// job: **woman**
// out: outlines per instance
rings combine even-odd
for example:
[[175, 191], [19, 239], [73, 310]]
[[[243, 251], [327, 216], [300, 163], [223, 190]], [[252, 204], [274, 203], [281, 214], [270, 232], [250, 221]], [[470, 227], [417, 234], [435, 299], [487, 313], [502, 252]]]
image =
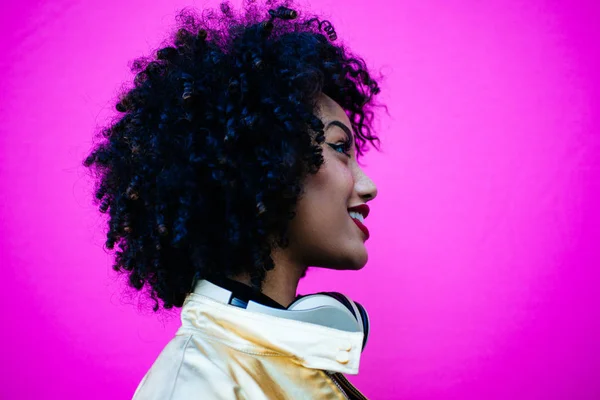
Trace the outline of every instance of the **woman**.
[[369, 212], [366, 203], [376, 197], [377, 189], [356, 162], [371, 143], [377, 148], [378, 139], [371, 131], [374, 97], [380, 90], [362, 60], [334, 42], [337, 35], [329, 22], [301, 15], [288, 1], [281, 5], [269, 2], [263, 7], [249, 1], [242, 13], [236, 13], [224, 2], [218, 11], [204, 11], [201, 16], [183, 10], [172, 45], [157, 50], [156, 59], [141, 59], [134, 62], [135, 86], [123, 94], [115, 107], [121, 113], [113, 124], [103, 130], [101, 140], [83, 163], [97, 173], [95, 192], [101, 212], [109, 213], [106, 247], [116, 250], [114, 269], [126, 273], [131, 287], [145, 289], [154, 303], [154, 309], [182, 307], [182, 325], [138, 386], [133, 399], [326, 399], [365, 398], [344, 378], [343, 373], [356, 374], [368, 331], [368, 320], [363, 307], [338, 293], [296, 297], [297, 285], [309, 266], [337, 269], [361, 269], [368, 260], [364, 243], [369, 234], [362, 222]]

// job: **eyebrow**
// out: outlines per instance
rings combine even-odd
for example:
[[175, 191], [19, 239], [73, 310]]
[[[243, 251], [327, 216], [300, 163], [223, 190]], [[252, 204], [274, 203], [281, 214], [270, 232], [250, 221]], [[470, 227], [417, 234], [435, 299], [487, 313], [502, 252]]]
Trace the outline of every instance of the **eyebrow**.
[[337, 120], [332, 120], [334, 121], [329, 122], [325, 128], [324, 130], [326, 130], [332, 126], [337, 126], [343, 130], [346, 134], [348, 138], [348, 140], [352, 142], [353, 140], [353, 136], [351, 130], [343, 123]]

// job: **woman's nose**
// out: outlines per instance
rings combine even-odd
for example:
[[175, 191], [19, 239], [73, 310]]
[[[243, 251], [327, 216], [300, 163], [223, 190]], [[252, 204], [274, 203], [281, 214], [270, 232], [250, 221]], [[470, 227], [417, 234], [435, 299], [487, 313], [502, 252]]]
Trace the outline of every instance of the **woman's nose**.
[[359, 172], [355, 184], [356, 190], [359, 196], [365, 201], [371, 201], [377, 196], [378, 192], [377, 188], [374, 182], [366, 175], [362, 169], [358, 168]]

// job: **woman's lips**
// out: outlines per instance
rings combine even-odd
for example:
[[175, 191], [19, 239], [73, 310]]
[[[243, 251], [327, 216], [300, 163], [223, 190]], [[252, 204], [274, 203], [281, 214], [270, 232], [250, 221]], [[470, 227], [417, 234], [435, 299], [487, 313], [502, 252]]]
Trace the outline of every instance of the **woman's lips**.
[[370, 236], [368, 228], [358, 220], [354, 218], [351, 219], [354, 221], [354, 222], [363, 233], [365, 234], [367, 240]]

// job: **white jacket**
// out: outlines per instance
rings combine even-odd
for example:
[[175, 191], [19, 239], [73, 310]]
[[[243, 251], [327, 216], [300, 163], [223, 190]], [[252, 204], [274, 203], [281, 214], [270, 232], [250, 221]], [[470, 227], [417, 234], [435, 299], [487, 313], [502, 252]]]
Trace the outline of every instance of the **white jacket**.
[[363, 334], [359, 332], [348, 332], [309, 323], [276, 317], [221, 303], [200, 294], [197, 289], [188, 295], [182, 307], [181, 318], [182, 324], [175, 336], [165, 347], [140, 383], [132, 400], [186, 400], [199, 399], [208, 400], [319, 399], [323, 400], [366, 399], [342, 374], [358, 374]]

